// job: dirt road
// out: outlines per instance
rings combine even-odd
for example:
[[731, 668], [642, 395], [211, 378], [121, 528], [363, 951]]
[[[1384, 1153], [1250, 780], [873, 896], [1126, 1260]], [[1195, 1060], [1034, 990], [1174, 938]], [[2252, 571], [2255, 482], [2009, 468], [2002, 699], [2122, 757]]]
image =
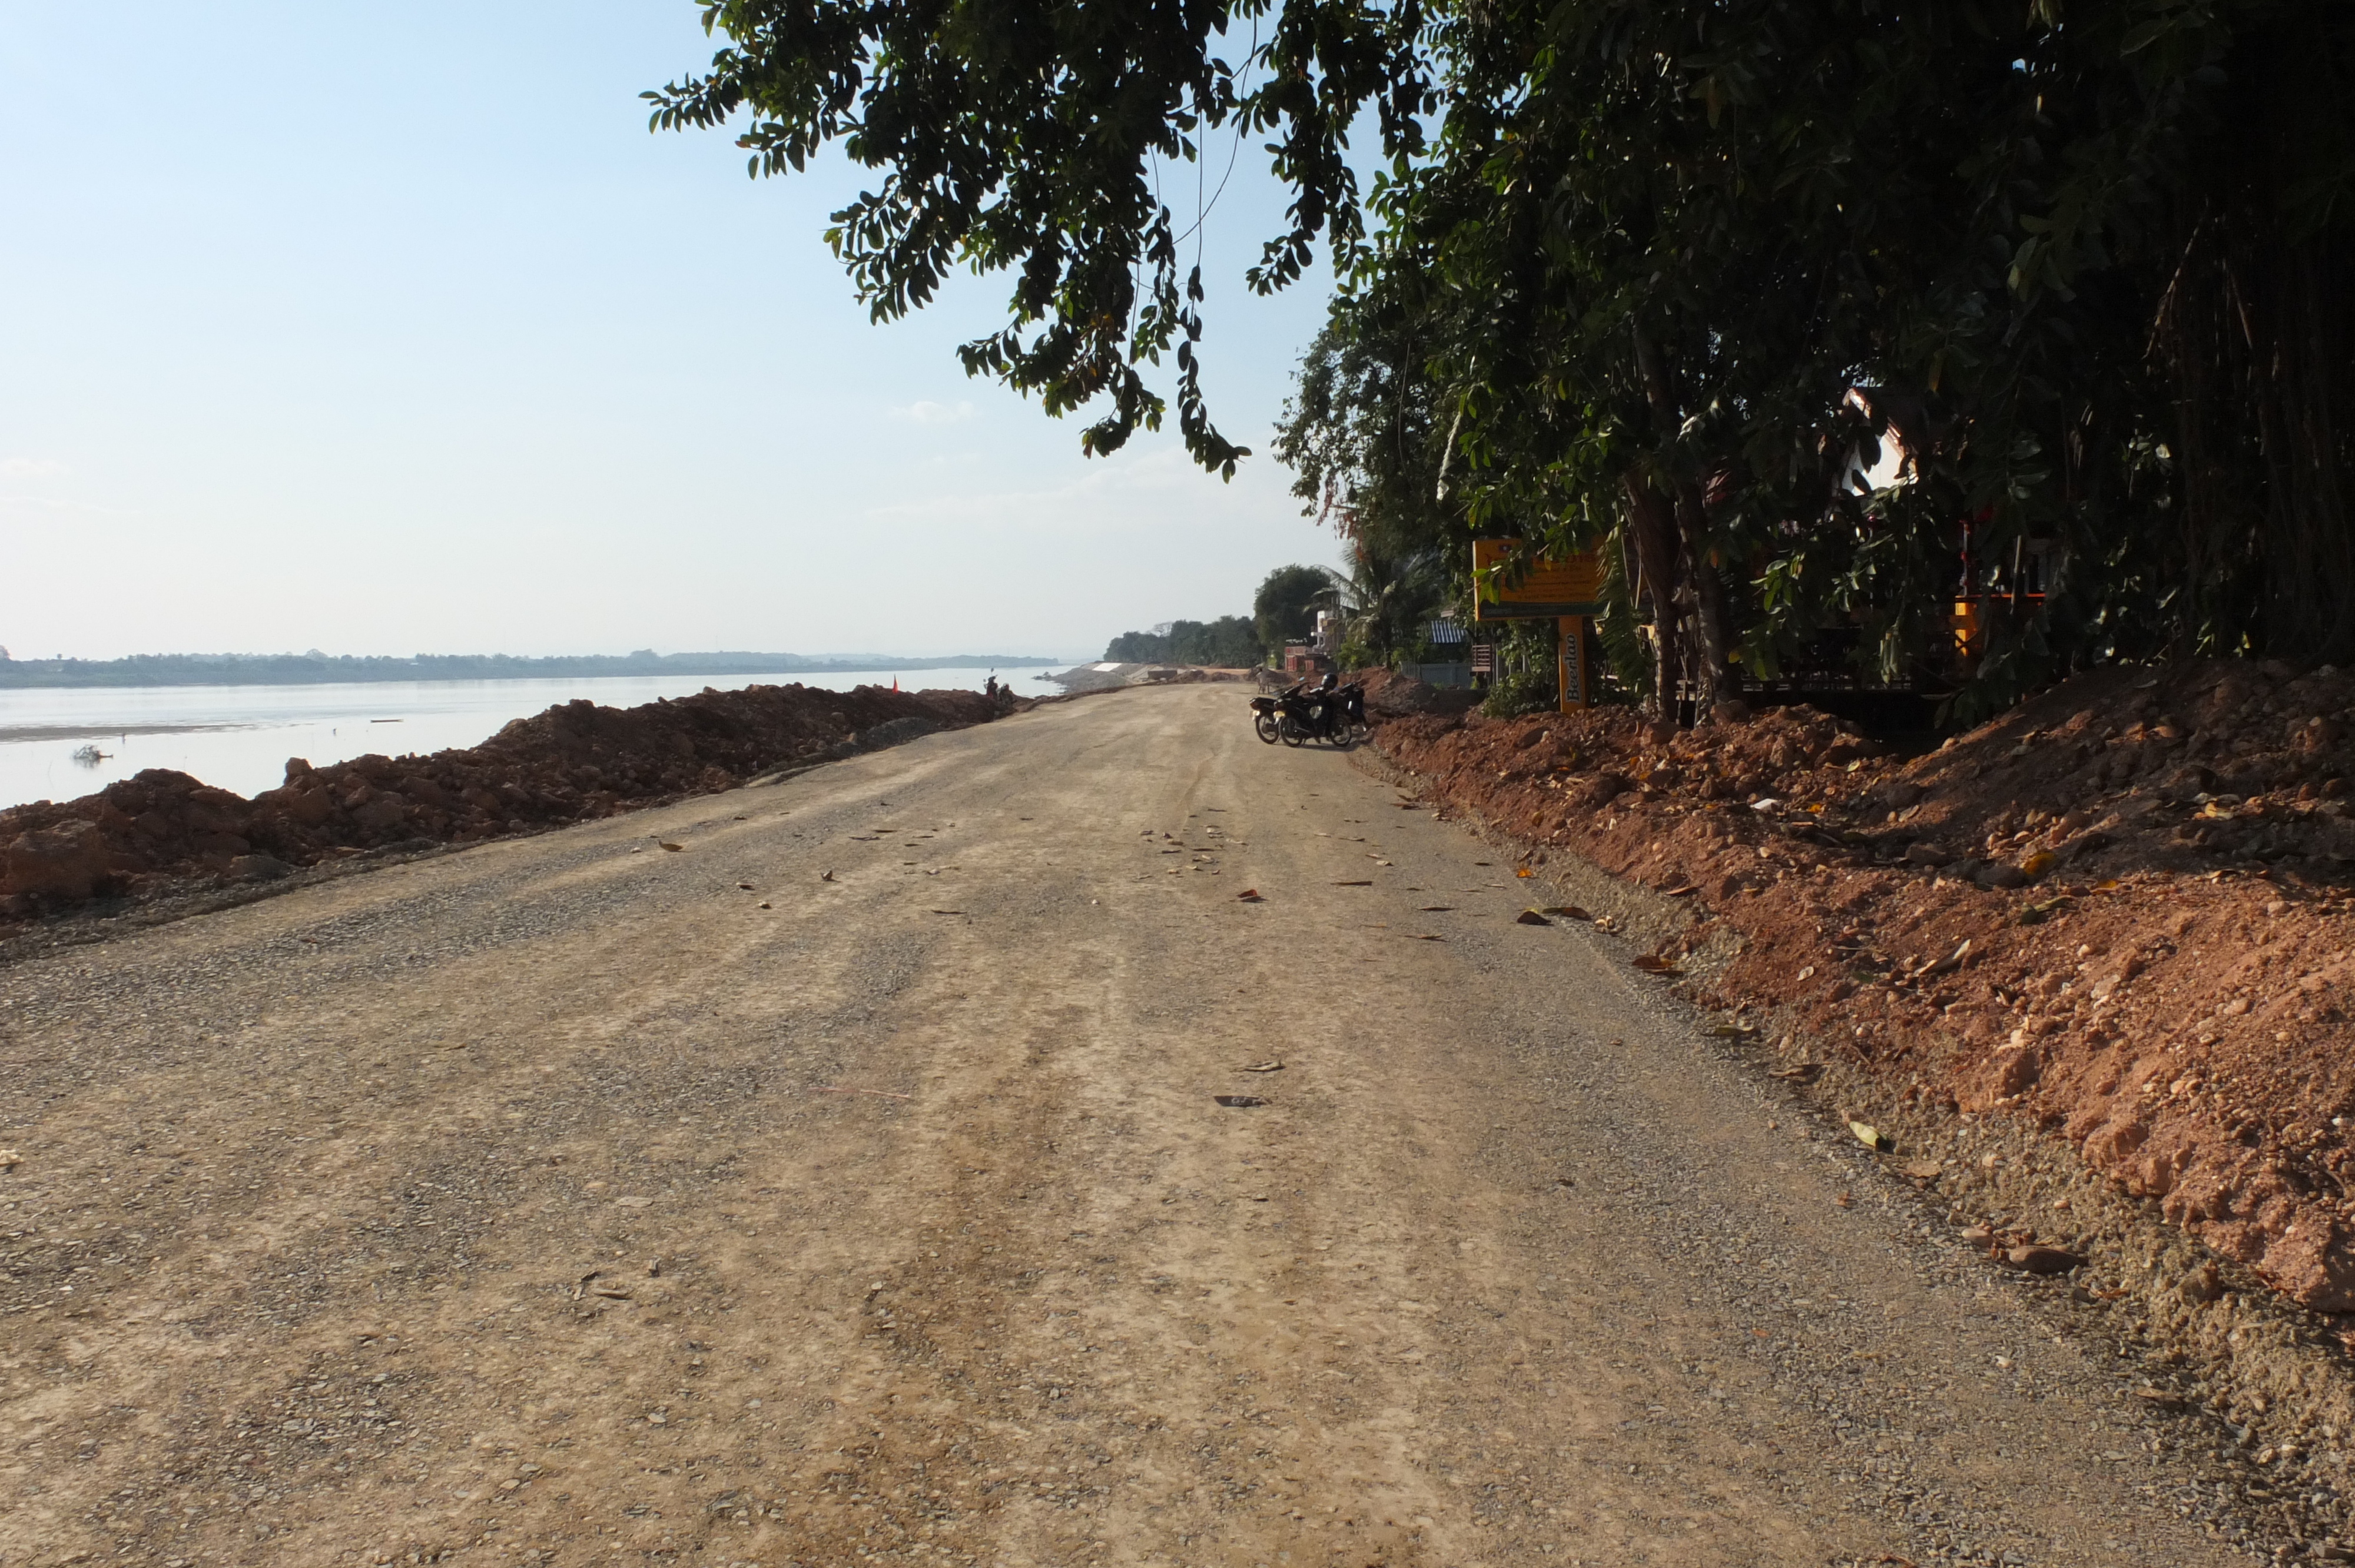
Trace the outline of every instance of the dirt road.
[[0, 1144], [22, 1159], [0, 1184], [0, 1563], [599, 1563], [1380, 1564], [2222, 1562], [2238, 1556], [2114, 1347], [2088, 1340], [2056, 1287], [2002, 1280], [1961, 1252], [1945, 1223], [1653, 995], [1608, 936], [1513, 923], [1531, 885], [1340, 756], [1261, 747], [1232, 689], [1188, 687], [1067, 704], [744, 790], [331, 884], [0, 970]]

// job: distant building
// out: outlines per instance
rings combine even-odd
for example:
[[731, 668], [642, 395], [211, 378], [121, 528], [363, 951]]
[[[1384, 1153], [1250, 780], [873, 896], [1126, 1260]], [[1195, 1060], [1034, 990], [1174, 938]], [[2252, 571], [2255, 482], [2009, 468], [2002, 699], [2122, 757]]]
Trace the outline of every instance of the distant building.
[[1288, 642], [1284, 646], [1283, 669], [1287, 674], [1303, 675], [1316, 675], [1332, 667], [1332, 659], [1314, 642]]

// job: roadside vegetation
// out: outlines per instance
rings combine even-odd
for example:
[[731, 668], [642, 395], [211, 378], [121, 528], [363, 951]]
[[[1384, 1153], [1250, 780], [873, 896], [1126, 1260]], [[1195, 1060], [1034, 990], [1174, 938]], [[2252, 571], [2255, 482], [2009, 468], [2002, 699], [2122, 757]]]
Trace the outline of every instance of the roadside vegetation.
[[1209, 622], [1177, 620], [1146, 630], [1124, 632], [1111, 641], [1103, 656], [1109, 662], [1189, 664], [1230, 668], [1251, 667], [1266, 662], [1287, 643], [1313, 636], [1317, 611], [1353, 605], [1351, 579], [1323, 567], [1294, 565], [1275, 568], [1263, 579], [1253, 599], [1251, 617], [1226, 616]]
[[[1265, 148], [1294, 201], [1246, 281], [1261, 291], [1295, 283], [1327, 243], [1343, 282], [1276, 450], [1384, 579], [1436, 560], [1460, 590], [1472, 535], [1520, 536], [1534, 553], [1599, 547], [1611, 567], [1604, 643], [1627, 692], [1655, 704], [1680, 689], [1700, 716], [1750, 679], [1955, 680], [1965, 718], [2091, 664], [2200, 656], [2355, 661], [2355, 13], [2315, 0], [2112, 0], [2079, 6], [1783, 5], [1762, 0], [1369, 6], [1322, 0], [1104, 13], [1021, 0], [979, 16], [901, 3], [805, 13], [729, 0], [706, 13], [725, 45], [708, 69], [651, 94], [657, 127], [733, 126], [756, 174], [784, 174], [832, 140], [881, 176], [827, 236], [879, 319], [921, 307], [955, 267], [1013, 280], [1004, 327], [961, 350], [966, 368], [1037, 396], [1051, 414], [1090, 410], [1086, 449], [1106, 452], [1170, 412], [1197, 461], [1225, 474], [1249, 453], [1215, 425], [1199, 378], [1209, 297], [1199, 235], [1246, 147]], [[1380, 169], [1362, 185], [1348, 134], [1378, 124]], [[1955, 599], [1987, 595], [1958, 659]]]

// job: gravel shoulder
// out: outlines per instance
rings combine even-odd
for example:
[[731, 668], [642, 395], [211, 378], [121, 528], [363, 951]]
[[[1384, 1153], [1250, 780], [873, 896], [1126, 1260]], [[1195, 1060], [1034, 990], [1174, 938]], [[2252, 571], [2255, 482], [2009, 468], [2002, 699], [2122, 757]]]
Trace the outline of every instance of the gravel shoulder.
[[1516, 924], [1529, 897], [1508, 860], [1337, 755], [1260, 747], [1235, 690], [1193, 685], [1060, 705], [753, 787], [340, 880], [0, 969], [0, 1143], [23, 1161], [0, 1177], [0, 1562], [811, 1563], [2217, 1563], [2272, 1548], [2189, 1458], [2185, 1422], [2136, 1397], [2137, 1367], [2057, 1285], [1991, 1274], [1921, 1200], [1624, 963], [1626, 946], [1583, 926]]

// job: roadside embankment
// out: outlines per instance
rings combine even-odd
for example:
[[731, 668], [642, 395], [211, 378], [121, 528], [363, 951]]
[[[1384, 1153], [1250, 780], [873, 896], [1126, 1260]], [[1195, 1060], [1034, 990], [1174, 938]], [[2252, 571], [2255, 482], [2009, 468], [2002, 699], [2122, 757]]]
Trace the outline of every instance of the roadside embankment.
[[149, 770], [71, 802], [39, 802], [0, 811], [0, 935], [14, 923], [106, 900], [142, 901], [196, 884], [272, 880], [302, 867], [378, 850], [463, 842], [615, 814], [688, 795], [728, 789], [766, 772], [898, 743], [932, 730], [983, 723], [1010, 709], [972, 691], [898, 692], [869, 684], [846, 693], [793, 684], [718, 691], [620, 710], [578, 700], [509, 724], [479, 747], [396, 758], [370, 755], [317, 768], [290, 758], [283, 785], [249, 800], [175, 771]]
[[[2348, 899], [2355, 832], [2345, 808], [2355, 675], [2213, 662], [2096, 672], [2073, 680], [1924, 756], [1898, 760], [1849, 726], [1802, 707], [1679, 733], [1621, 710], [1508, 719], [1414, 714], [1380, 724], [1377, 745], [1439, 801], [1480, 815], [1540, 863], [1568, 853], [1679, 903], [1689, 921], [1642, 962], [1671, 979], [1689, 954], [1732, 955], [1697, 987], [1699, 1001], [1775, 1012], [1838, 1053], [1838, 1072], [1864, 1075], [1923, 1117], [1990, 1116], [2067, 1139], [2089, 1169], [2298, 1303], [2325, 1313], [2355, 1312], [2355, 969]], [[2072, 1245], [2072, 1214], [2056, 1211], [1991, 1246]]]

